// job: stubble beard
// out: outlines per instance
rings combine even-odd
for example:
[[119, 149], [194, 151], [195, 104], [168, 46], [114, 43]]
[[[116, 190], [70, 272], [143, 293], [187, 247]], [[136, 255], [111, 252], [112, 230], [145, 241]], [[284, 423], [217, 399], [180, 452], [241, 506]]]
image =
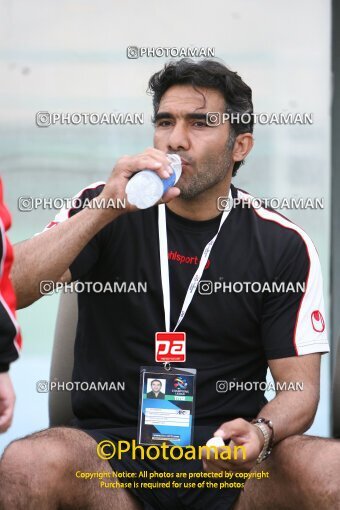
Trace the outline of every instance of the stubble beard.
[[231, 151], [234, 144], [234, 139], [230, 136], [227, 146], [221, 155], [216, 158], [212, 156], [200, 164], [200, 166], [196, 171], [194, 175], [186, 177], [182, 176], [176, 185], [181, 191], [180, 198], [186, 200], [192, 200], [202, 193], [210, 189], [222, 181], [226, 176], [232, 164]]

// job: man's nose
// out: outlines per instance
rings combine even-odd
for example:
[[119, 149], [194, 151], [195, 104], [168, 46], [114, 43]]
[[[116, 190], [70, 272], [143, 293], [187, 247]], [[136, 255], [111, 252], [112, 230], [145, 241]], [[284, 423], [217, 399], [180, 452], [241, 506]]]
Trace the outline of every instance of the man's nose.
[[181, 122], [177, 122], [171, 131], [168, 141], [168, 149], [169, 151], [188, 150], [190, 146], [189, 137], [188, 131], [185, 125]]

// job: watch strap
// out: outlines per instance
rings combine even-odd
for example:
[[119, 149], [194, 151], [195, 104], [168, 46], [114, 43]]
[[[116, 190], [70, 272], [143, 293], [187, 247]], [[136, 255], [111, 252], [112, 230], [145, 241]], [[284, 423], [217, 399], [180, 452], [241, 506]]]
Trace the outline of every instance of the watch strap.
[[254, 419], [251, 423], [259, 429], [262, 433], [264, 437], [264, 444], [262, 449], [258, 457], [256, 462], [259, 463], [266, 459], [270, 454], [272, 450], [273, 443], [274, 437], [274, 431], [272, 422], [262, 417]]

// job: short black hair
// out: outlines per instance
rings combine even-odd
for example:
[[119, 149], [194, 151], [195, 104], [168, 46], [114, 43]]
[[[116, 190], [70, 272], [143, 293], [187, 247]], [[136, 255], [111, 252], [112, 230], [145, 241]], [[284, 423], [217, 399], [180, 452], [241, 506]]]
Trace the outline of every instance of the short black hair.
[[[253, 115], [252, 90], [242, 79], [237, 73], [232, 71], [223, 64], [215, 60], [207, 59], [196, 61], [184, 58], [177, 61], [171, 62], [165, 65], [163, 69], [156, 73], [150, 78], [147, 91], [153, 95], [153, 102], [154, 116], [158, 111], [160, 102], [163, 95], [167, 89], [174, 85], [181, 84], [191, 84], [193, 88], [200, 87], [215, 89], [221, 92], [225, 100], [225, 112], [231, 114], [240, 114], [235, 123], [231, 116], [231, 133], [235, 138], [238, 134], [245, 133], [252, 133], [254, 124]], [[233, 170], [233, 176], [235, 176], [239, 167], [244, 161], [235, 162]], [[249, 114], [244, 116], [246, 122], [242, 122], [242, 114]]]
[[152, 385], [154, 382], [159, 382], [162, 387], [162, 383], [159, 379], [155, 379], [153, 380], [152, 380], [150, 384]]

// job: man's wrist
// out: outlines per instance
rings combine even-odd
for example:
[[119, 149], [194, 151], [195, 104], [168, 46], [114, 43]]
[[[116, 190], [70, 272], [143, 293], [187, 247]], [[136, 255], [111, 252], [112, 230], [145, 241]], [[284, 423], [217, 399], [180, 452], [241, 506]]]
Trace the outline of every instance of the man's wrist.
[[265, 438], [263, 433], [260, 429], [259, 427], [254, 424], [253, 425], [253, 426], [259, 439], [260, 443], [260, 453], [262, 450], [265, 442]]
[[266, 459], [271, 453], [274, 439], [274, 430], [272, 422], [262, 417], [254, 419], [251, 423], [257, 428], [259, 433], [263, 435], [263, 445], [261, 450], [257, 459], [257, 463], [259, 463]]

